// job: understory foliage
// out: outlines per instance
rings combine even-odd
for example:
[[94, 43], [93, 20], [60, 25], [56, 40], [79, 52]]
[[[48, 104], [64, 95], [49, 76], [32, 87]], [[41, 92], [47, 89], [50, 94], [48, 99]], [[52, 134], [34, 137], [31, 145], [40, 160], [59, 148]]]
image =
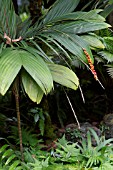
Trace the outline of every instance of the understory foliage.
[[[113, 139], [110, 139], [106, 140], [103, 136], [99, 137], [93, 129], [89, 129], [87, 133], [87, 138], [81, 141], [81, 144], [75, 143], [70, 142], [65, 139], [65, 135], [54, 143], [56, 146], [56, 148], [51, 148], [50, 152], [46, 151], [42, 151], [44, 150], [38, 147], [42, 145], [41, 144], [37, 139], [38, 146], [34, 146], [26, 147], [24, 149], [24, 158], [25, 156], [24, 162], [20, 162], [20, 151], [18, 151], [13, 147], [7, 144], [4, 144], [0, 149], [0, 165], [2, 170], [13, 170], [17, 169], [21, 170], [31, 170], [29, 169], [38, 170], [50, 170], [54, 169], [69, 170], [78, 170], [76, 169], [83, 170], [81, 169], [94, 170], [98, 169], [100, 170], [104, 170], [107, 168], [108, 170], [112, 170], [113, 166]], [[96, 146], [92, 146], [92, 135], [96, 142]]]

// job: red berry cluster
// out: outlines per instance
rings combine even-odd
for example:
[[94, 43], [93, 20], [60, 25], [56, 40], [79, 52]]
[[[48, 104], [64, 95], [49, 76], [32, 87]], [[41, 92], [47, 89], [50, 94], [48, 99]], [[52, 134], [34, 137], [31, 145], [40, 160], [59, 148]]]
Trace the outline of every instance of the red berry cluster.
[[83, 48], [83, 51], [86, 56], [87, 59], [92, 73], [94, 76], [95, 80], [98, 80], [97, 74], [94, 68], [94, 66], [91, 60], [90, 56], [86, 50], [86, 49]]

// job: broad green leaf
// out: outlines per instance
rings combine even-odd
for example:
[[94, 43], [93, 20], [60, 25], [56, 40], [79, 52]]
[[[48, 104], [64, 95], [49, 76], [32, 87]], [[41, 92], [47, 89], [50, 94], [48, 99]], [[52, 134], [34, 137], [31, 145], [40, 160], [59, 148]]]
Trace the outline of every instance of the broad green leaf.
[[80, 37], [83, 38], [90, 46], [95, 48], [104, 49], [105, 47], [103, 43], [95, 36], [89, 35], [84, 35]]
[[80, 0], [57, 0], [54, 4], [53, 6], [47, 14], [43, 22], [45, 23], [54, 22], [54, 19], [55, 21], [57, 17], [58, 19], [58, 17], [71, 12], [75, 9], [78, 4]]
[[6, 95], [5, 94], [11, 85], [15, 78], [19, 72], [21, 68], [22, 64], [22, 61], [20, 56], [18, 50], [13, 50], [7, 49], [6, 51], [6, 49], [1, 53], [0, 64], [0, 92], [2, 95]]
[[113, 54], [107, 51], [101, 51], [97, 53], [100, 55], [109, 62], [113, 62]]
[[110, 27], [110, 25], [106, 23], [102, 22], [92, 21], [87, 22], [89, 21], [71, 21], [73, 22], [58, 24], [60, 25], [56, 25], [52, 27], [51, 26], [51, 31], [54, 30], [66, 33], [72, 33], [74, 34], [85, 33], [97, 30], [104, 29]]
[[72, 20], [79, 20], [90, 21], [94, 20], [95, 21], [101, 21], [99, 22], [105, 21], [105, 18], [98, 14], [98, 13], [102, 11], [103, 10], [97, 9], [93, 10], [92, 10], [88, 12], [85, 12], [79, 11], [66, 14], [62, 14], [64, 15], [58, 17], [54, 19], [54, 22], [62, 21], [65, 20], [69, 20], [67, 21]]
[[42, 98], [44, 93], [43, 92], [39, 86], [27, 72], [23, 71], [22, 70], [21, 78], [22, 76], [22, 81], [25, 91], [28, 95], [29, 97], [32, 101], [38, 103], [36, 104], [40, 103], [40, 102]]
[[48, 64], [50, 70], [54, 81], [69, 88], [76, 90], [78, 88], [79, 82], [79, 81], [76, 75], [73, 71], [66, 67], [61, 65], [53, 64]]
[[19, 51], [19, 52], [22, 58], [23, 66], [24, 68], [34, 80], [40, 87], [45, 94], [49, 93], [51, 90], [53, 86], [53, 82], [52, 77], [50, 71], [48, 67], [41, 57], [37, 54], [36, 56], [32, 54], [29, 52], [22, 50]]

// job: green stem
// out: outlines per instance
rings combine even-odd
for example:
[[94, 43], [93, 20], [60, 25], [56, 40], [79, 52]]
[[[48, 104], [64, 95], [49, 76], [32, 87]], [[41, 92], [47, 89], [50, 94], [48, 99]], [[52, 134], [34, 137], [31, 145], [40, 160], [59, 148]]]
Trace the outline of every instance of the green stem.
[[13, 88], [13, 92], [15, 97], [16, 107], [17, 118], [18, 126], [18, 130], [20, 143], [20, 147], [21, 157], [22, 161], [24, 161], [23, 149], [22, 140], [22, 134], [21, 125], [20, 116], [19, 101], [19, 78], [17, 77], [14, 83]]

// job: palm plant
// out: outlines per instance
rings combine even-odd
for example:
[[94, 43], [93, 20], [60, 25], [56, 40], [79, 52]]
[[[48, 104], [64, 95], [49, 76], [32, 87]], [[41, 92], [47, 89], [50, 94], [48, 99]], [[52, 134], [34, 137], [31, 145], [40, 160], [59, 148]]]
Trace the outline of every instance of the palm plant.
[[[84, 53], [83, 49], [85, 49], [90, 56], [92, 63], [93, 61], [93, 57], [90, 49], [88, 44], [78, 35], [97, 30], [102, 29], [109, 27], [104, 18], [99, 15], [100, 10], [94, 10], [87, 12], [73, 12], [77, 6], [80, 0], [57, 0], [50, 10], [41, 18], [33, 25], [31, 20], [27, 19], [24, 23], [20, 19], [15, 13], [11, 0], [5, 0], [0, 2], [0, 76], [0, 92], [3, 96], [12, 86], [12, 90], [15, 96], [16, 103], [16, 107], [18, 122], [18, 128], [20, 140], [20, 147], [21, 153], [23, 152], [22, 143], [22, 139], [20, 121], [19, 98], [19, 85], [21, 81], [21, 83], [25, 92], [26, 92], [31, 100], [39, 104], [44, 94], [48, 94], [53, 88], [53, 81], [75, 90], [76, 90], [79, 85], [78, 79], [75, 73], [69, 67], [68, 61], [70, 62], [73, 56], [78, 59], [82, 62], [87, 64], [88, 62]], [[53, 59], [57, 56], [64, 58], [63, 59], [67, 63], [68, 67], [63, 66], [55, 63]]]

